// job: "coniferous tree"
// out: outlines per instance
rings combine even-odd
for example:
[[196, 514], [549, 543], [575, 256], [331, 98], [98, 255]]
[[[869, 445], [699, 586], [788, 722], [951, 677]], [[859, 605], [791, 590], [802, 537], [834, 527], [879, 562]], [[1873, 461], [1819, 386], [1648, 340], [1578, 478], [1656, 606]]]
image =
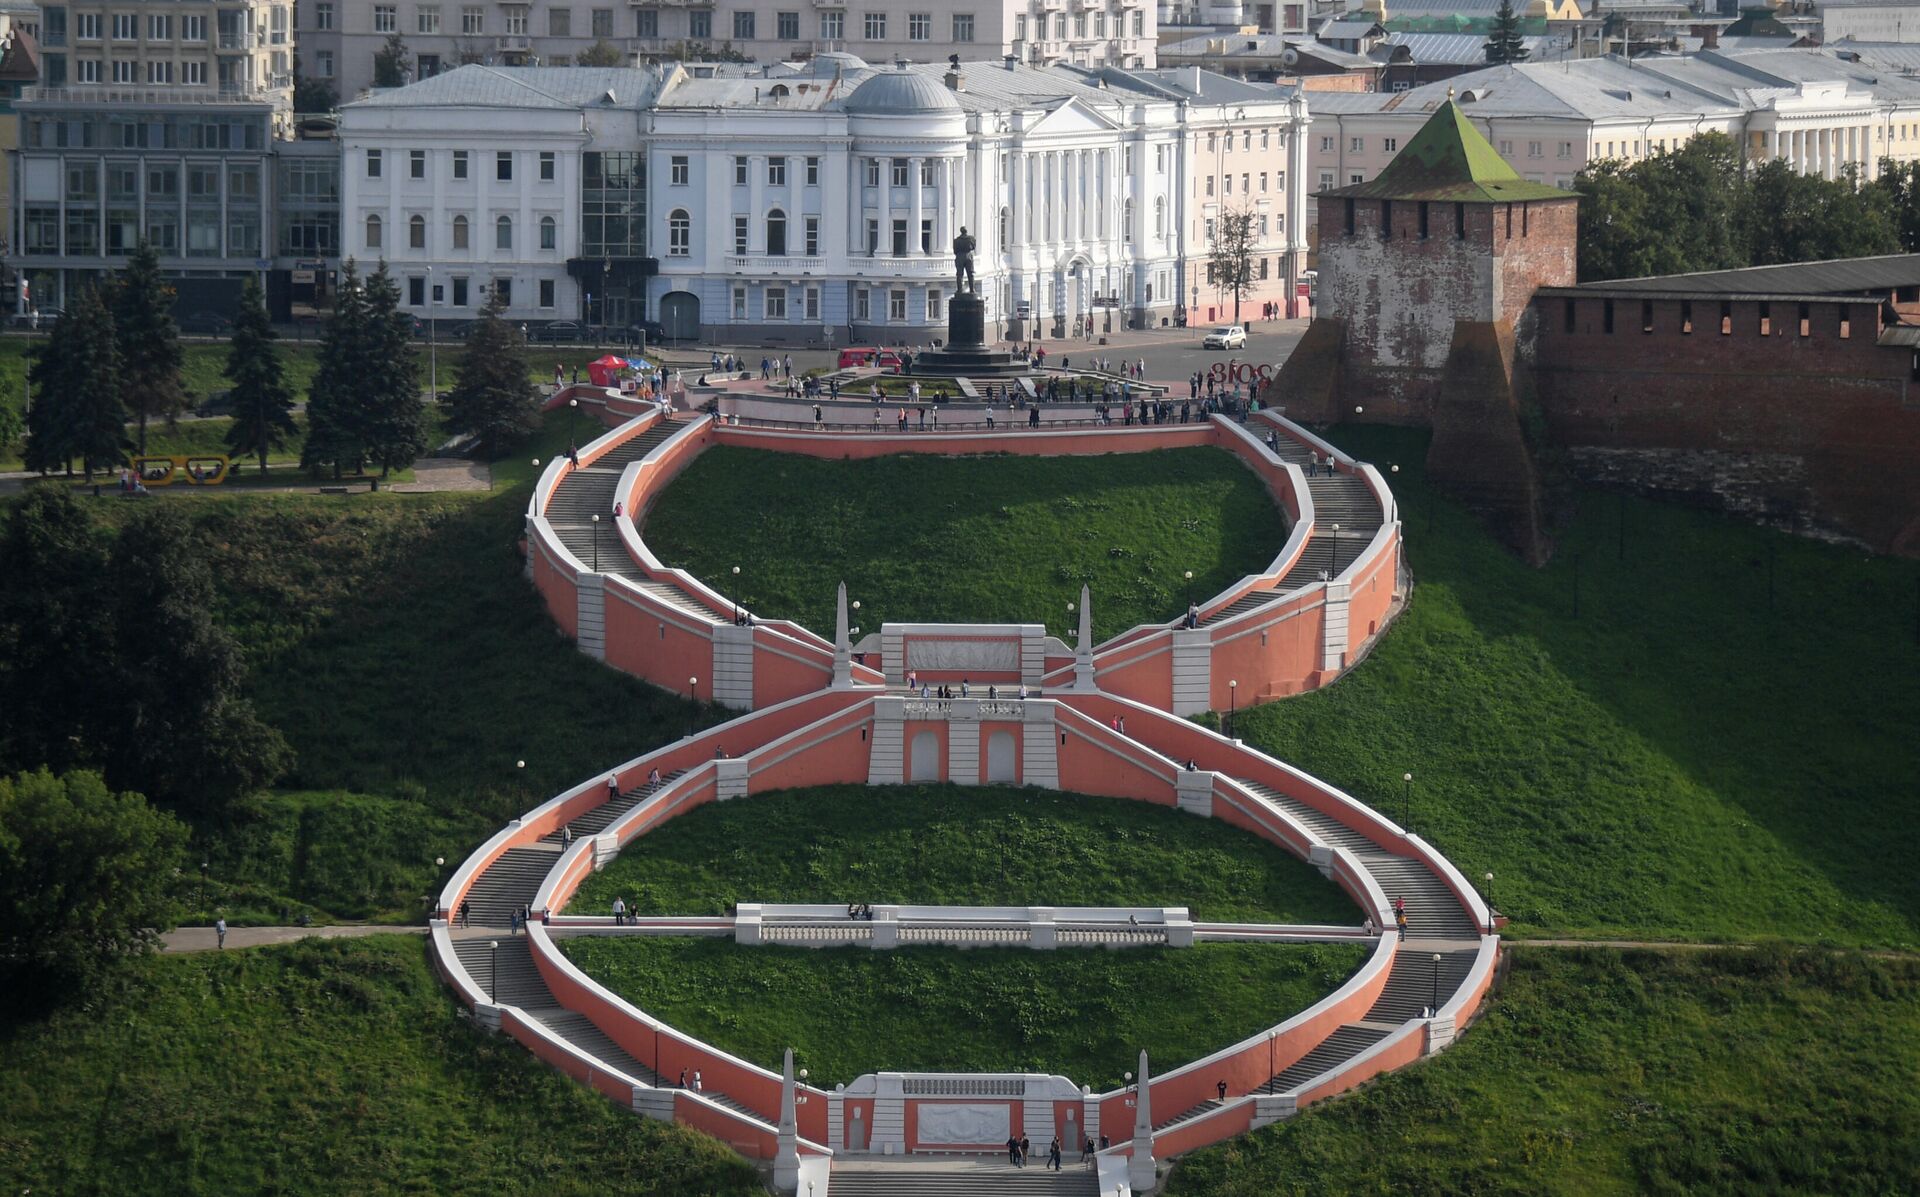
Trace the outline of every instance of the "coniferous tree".
[[450, 431], [476, 436], [482, 451], [491, 457], [526, 440], [538, 426], [538, 410], [528, 376], [524, 339], [516, 326], [500, 317], [503, 307], [497, 296], [490, 296], [468, 338], [457, 382], [444, 400]]
[[233, 422], [225, 440], [233, 454], [256, 456], [264, 475], [270, 451], [290, 441], [297, 431], [291, 412], [294, 396], [285, 382], [276, 340], [256, 279], [249, 275], [245, 285], [228, 356], [226, 375], [232, 383]]
[[138, 420], [138, 449], [146, 453], [148, 420], [155, 417], [171, 422], [188, 407], [181, 377], [184, 360], [172, 311], [175, 293], [162, 276], [157, 251], [142, 239], [117, 279], [113, 294], [113, 310], [125, 403]]
[[97, 721], [111, 783], [139, 790], [180, 812], [220, 814], [232, 800], [273, 783], [291, 764], [291, 753], [280, 733], [257, 718], [250, 703], [239, 695], [245, 672], [237, 644], [211, 617], [214, 599], [211, 569], [176, 504], [147, 508], [122, 530], [113, 548], [104, 578], [113, 613], [116, 675]]
[[366, 304], [353, 259], [346, 260], [333, 308], [322, 333], [318, 368], [309, 389], [307, 435], [302, 448], [301, 465], [308, 470], [331, 466], [334, 478], [339, 478], [345, 463], [359, 464], [365, 457], [364, 441], [359, 437], [356, 415], [359, 388], [363, 380]]
[[1512, 0], [1501, 0], [1489, 32], [1489, 39], [1484, 48], [1486, 62], [1490, 65], [1517, 63], [1525, 61], [1530, 52], [1525, 48], [1518, 15], [1514, 11]]
[[27, 467], [44, 473], [71, 466], [72, 458], [80, 458], [85, 476], [90, 481], [95, 468], [109, 469], [124, 462], [128, 443], [125, 433], [127, 414], [122, 398], [121, 371], [113, 318], [97, 291], [89, 287], [58, 319], [46, 344], [41, 347], [28, 375], [36, 396], [28, 415]]
[[408, 467], [425, 451], [429, 419], [419, 383], [419, 365], [411, 345], [412, 316], [400, 309], [400, 292], [384, 261], [366, 284], [366, 355], [369, 368], [362, 381], [361, 438], [371, 459], [380, 464], [384, 476], [396, 467]]

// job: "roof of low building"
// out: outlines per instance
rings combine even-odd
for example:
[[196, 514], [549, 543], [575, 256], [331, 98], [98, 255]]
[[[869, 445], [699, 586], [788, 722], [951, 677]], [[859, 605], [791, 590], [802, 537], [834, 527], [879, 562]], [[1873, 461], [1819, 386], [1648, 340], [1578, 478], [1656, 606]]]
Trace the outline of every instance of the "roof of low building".
[[1461, 112], [1459, 105], [1449, 100], [1433, 115], [1373, 180], [1322, 193], [1329, 197], [1421, 200], [1447, 202], [1508, 202], [1572, 199], [1573, 193], [1523, 179]]
[[349, 108], [411, 107], [470, 107], [570, 110], [605, 103], [609, 94], [613, 95], [612, 106], [625, 108], [642, 107], [660, 90], [660, 75], [643, 68], [531, 67], [504, 68], [471, 63], [402, 87], [377, 91], [371, 95], [343, 106]]
[[901, 69], [875, 73], [857, 85], [845, 102], [845, 112], [861, 115], [920, 115], [944, 112], [960, 112], [962, 107], [954, 92], [937, 79], [920, 72]]
[[1900, 287], [1920, 286], [1920, 254], [1900, 254], [1780, 264], [1736, 269], [1620, 279], [1581, 284], [1578, 289], [1673, 293], [1681, 292], [1753, 295], [1807, 295], [1880, 293]]

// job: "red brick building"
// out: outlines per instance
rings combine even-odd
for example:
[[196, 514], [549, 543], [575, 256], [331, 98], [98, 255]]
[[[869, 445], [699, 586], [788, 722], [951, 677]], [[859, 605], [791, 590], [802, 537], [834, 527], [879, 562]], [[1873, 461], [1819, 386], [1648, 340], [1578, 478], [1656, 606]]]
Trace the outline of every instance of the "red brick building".
[[1449, 102], [1377, 179], [1320, 196], [1320, 293], [1316, 320], [1276, 380], [1273, 397], [1295, 417], [1318, 421], [1355, 418], [1433, 427], [1429, 466], [1435, 477], [1489, 517], [1508, 542], [1536, 559], [1545, 553], [1535, 458], [1549, 445], [1579, 478], [1856, 538], [1881, 551], [1920, 554], [1920, 254], [1575, 285], [1576, 196], [1521, 179]]

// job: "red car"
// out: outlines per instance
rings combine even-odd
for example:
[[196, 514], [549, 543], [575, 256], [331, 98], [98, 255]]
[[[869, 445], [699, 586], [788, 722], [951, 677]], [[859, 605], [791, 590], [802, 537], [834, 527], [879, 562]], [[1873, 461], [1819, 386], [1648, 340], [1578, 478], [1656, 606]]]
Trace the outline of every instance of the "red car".
[[871, 367], [897, 371], [901, 365], [900, 359], [894, 351], [875, 347], [851, 347], [840, 350], [838, 364], [840, 369]]

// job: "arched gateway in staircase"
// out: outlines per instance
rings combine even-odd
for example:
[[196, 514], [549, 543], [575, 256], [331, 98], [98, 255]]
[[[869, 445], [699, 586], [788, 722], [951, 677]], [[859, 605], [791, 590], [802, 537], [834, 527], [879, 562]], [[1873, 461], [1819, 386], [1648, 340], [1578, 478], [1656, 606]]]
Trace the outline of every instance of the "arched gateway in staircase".
[[[1158, 1161], [1246, 1132], [1447, 1046], [1482, 1005], [1499, 952], [1491, 911], [1455, 868], [1421, 839], [1331, 786], [1182, 717], [1200, 711], [1324, 686], [1351, 665], [1393, 617], [1403, 593], [1397, 510], [1380, 474], [1284, 420], [1262, 413], [1250, 428], [1225, 419], [1180, 426], [890, 435], [851, 430], [779, 431], [678, 416], [604, 392], [579, 390], [613, 430], [542, 475], [526, 519], [527, 570], [555, 618], [587, 653], [666, 687], [710, 677], [714, 699], [745, 712], [733, 721], [626, 762], [530, 810], [475, 851], [444, 888], [432, 930], [437, 967], [482, 1020], [636, 1113], [689, 1123], [772, 1165], [778, 1188], [859, 1194], [901, 1181], [886, 1163], [930, 1152], [995, 1151], [1008, 1134], [1078, 1146], [1107, 1137], [1086, 1175], [1106, 1193], [1152, 1189]], [[749, 1063], [675, 1030], [596, 984], [556, 949], [554, 940], [606, 921], [559, 914], [581, 881], [635, 838], [692, 807], [761, 791], [860, 781], [878, 785], [933, 779], [964, 785], [998, 780], [1135, 799], [1227, 821], [1307, 859], [1354, 899], [1371, 956], [1339, 989], [1303, 1012], [1278, 1011], [1268, 1030], [1164, 1073], [1142, 1055], [1134, 1087], [1096, 1094], [1058, 1076], [874, 1074], [827, 1092]], [[1240, 455], [1268, 486], [1291, 534], [1270, 568], [1199, 604], [1198, 618], [1137, 627], [1095, 646], [1086, 592], [1073, 647], [1036, 626], [890, 624], [852, 643], [844, 592], [832, 640], [784, 620], [735, 622], [730, 603], [691, 575], [662, 566], [628, 513], [614, 519], [620, 547], [590, 569], [591, 514], [641, 511], [688, 461], [715, 442], [838, 457], [905, 452], [1101, 453], [1209, 443]], [[840, 908], [742, 905], [732, 918], [699, 922], [740, 942], [1021, 943], [1040, 949], [1079, 944], [1180, 944], [1298, 931], [1194, 924], [1183, 910], [883, 907], [855, 922]], [[492, 928], [526, 906], [536, 917], [525, 938], [455, 933], [446, 917], [465, 903]], [[905, 690], [908, 669], [936, 684], [950, 671], [998, 692], [944, 700]], [[691, 921], [638, 919], [631, 934], [670, 933]], [[1397, 932], [1390, 900], [1403, 895], [1412, 914]], [[1311, 454], [1335, 462], [1334, 473], [1307, 475]], [[702, 1074], [700, 1092], [676, 1085], [682, 1070]], [[578, 837], [561, 851], [563, 825]]]

